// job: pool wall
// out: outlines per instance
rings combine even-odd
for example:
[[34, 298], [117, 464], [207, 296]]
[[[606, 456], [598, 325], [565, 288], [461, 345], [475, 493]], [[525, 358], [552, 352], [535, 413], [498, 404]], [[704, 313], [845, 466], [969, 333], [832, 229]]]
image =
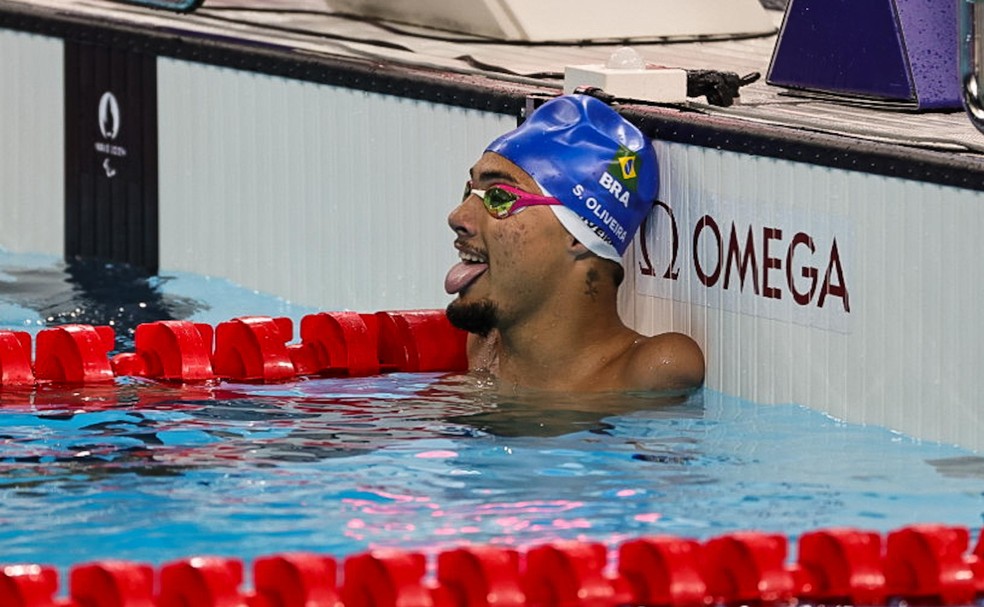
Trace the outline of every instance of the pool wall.
[[[444, 216], [457, 201], [468, 168], [491, 138], [516, 123], [528, 95], [552, 91], [395, 66], [303, 56], [221, 40], [183, 38], [43, 14], [8, 13], [1, 1], [0, 76], [19, 85], [0, 89], [0, 212], [0, 247], [74, 255], [69, 233], [91, 220], [91, 246], [100, 245], [99, 222], [69, 210], [73, 179], [65, 167], [95, 146], [93, 179], [110, 179], [115, 162], [156, 155], [157, 162], [120, 194], [139, 200], [154, 222], [137, 227], [159, 238], [152, 269], [183, 270], [222, 277], [322, 309], [398, 309], [443, 307], [442, 276], [455, 257]], [[800, 403], [851, 421], [876, 423], [923, 438], [984, 449], [984, 426], [980, 418], [982, 332], [975, 305], [981, 298], [980, 240], [982, 172], [971, 161], [939, 153], [744, 125], [657, 108], [628, 111], [658, 140], [663, 186], [660, 201], [628, 258], [630, 272], [619, 303], [627, 322], [643, 332], [682, 330], [695, 336], [708, 355], [708, 387], [763, 403]], [[79, 101], [64, 91], [66, 52], [103, 52], [108, 46], [121, 53], [121, 81], [92, 89], [93, 97], [70, 121], [88, 121], [91, 139], [72, 139], [63, 108]], [[144, 95], [153, 85], [156, 122], [141, 120], [145, 136], [122, 155], [110, 140], [128, 124], [127, 94]], [[122, 109], [114, 114], [104, 92], [113, 92]]]
[[637, 239], [631, 260], [631, 283], [622, 289], [623, 316], [644, 332], [674, 328], [693, 334], [706, 349], [709, 386], [760, 403], [801, 403], [850, 421], [884, 425], [918, 437], [980, 448], [984, 443], [979, 403], [984, 387], [979, 369], [984, 333], [976, 311], [984, 283], [981, 265], [971, 260], [980, 256], [981, 195], [977, 191], [661, 141], [663, 206], [656, 208], [644, 238]]
[[491, 138], [515, 125], [517, 117], [168, 59], [159, 60], [160, 116], [160, 267], [219, 276], [308, 305], [329, 309], [431, 308], [447, 302], [441, 288], [445, 272], [457, 260], [446, 215], [459, 200], [468, 169]]
[[0, 173], [0, 245], [12, 251], [62, 254], [64, 246], [64, 141], [63, 42], [59, 39], [0, 29], [0, 93]]

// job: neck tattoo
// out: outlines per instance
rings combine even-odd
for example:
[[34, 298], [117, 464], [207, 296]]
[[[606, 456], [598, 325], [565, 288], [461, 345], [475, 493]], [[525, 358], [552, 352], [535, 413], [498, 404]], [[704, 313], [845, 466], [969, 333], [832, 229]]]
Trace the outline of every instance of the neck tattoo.
[[584, 293], [590, 297], [594, 301], [599, 293], [599, 290], [596, 283], [599, 281], [598, 271], [594, 268], [590, 268], [587, 273], [586, 277]]

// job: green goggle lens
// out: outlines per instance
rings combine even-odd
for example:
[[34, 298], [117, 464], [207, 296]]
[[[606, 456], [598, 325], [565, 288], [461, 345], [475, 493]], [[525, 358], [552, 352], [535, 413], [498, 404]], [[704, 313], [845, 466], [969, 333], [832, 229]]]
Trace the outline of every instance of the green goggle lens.
[[496, 216], [500, 218], [508, 216], [513, 206], [519, 198], [516, 195], [497, 187], [493, 187], [486, 190], [483, 201], [487, 209]]

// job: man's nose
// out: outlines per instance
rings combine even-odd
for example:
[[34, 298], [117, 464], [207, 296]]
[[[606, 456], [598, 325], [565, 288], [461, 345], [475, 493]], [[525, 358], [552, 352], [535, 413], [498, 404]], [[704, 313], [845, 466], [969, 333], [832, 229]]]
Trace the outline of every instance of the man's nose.
[[477, 196], [473, 195], [469, 195], [449, 213], [448, 220], [448, 224], [455, 233], [460, 236], [470, 236], [475, 234], [478, 223], [481, 219], [481, 214], [483, 211], [482, 205]]

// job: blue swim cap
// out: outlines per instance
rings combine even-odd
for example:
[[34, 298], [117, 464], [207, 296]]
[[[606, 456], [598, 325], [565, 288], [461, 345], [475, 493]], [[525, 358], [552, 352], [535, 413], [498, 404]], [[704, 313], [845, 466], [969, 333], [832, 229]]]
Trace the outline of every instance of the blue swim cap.
[[552, 206], [562, 224], [589, 249], [603, 257], [619, 261], [645, 217], [651, 210], [658, 191], [658, 163], [652, 143], [640, 130], [599, 99], [583, 95], [565, 95], [551, 100], [541, 106], [518, 128], [494, 140], [486, 149], [508, 159], [532, 177], [547, 195], [559, 199], [564, 206]]

